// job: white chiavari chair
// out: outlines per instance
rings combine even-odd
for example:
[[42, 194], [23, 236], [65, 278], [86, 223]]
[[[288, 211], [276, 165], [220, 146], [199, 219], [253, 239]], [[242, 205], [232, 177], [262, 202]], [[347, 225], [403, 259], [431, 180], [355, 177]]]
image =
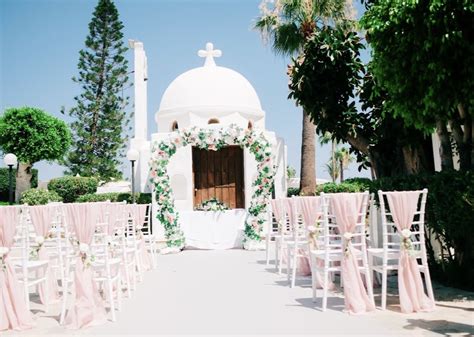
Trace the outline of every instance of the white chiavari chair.
[[[38, 284], [46, 284], [48, 277], [46, 272], [49, 262], [48, 260], [40, 260], [32, 256], [32, 252], [37, 248], [38, 244], [44, 244], [35, 241], [36, 235], [29, 214], [28, 205], [24, 205], [20, 207], [20, 212], [19, 223], [17, 226], [17, 234], [15, 238], [16, 241], [12, 249], [20, 252], [17, 257], [11, 259], [16, 273], [20, 275], [19, 281], [23, 286], [27, 309], [30, 310], [30, 288], [35, 287], [35, 292], [38, 293]], [[13, 252], [12, 256], [16, 256]], [[42, 276], [39, 275], [41, 271]]]
[[[317, 244], [318, 248], [310, 251], [312, 274], [315, 276], [321, 273], [323, 285], [322, 310], [326, 311], [329, 285], [329, 273], [341, 273], [341, 262], [344, 257], [343, 238], [339, 231], [336, 218], [330, 207], [330, 199], [333, 195], [321, 193], [322, 217], [322, 223], [323, 227], [322, 232], [317, 238]], [[367, 207], [369, 195], [367, 192], [363, 193], [362, 205], [358, 213], [354, 231], [352, 234], [352, 247], [356, 257], [359, 262], [359, 272], [365, 276], [367, 287], [369, 297], [373, 299], [373, 285], [371, 281], [371, 275], [367, 257], [366, 236]], [[317, 285], [313, 276], [313, 301], [316, 301], [317, 295]], [[323, 264], [318, 262], [323, 260]], [[340, 284], [343, 285], [343, 279]]]
[[307, 254], [309, 247], [308, 235], [305, 224], [303, 220], [302, 213], [297, 204], [297, 199], [293, 196], [288, 202], [291, 209], [289, 213], [291, 218], [289, 218], [291, 238], [286, 240], [287, 264], [287, 276], [288, 282], [291, 288], [295, 287], [296, 276], [299, 266], [298, 261], [307, 258]]
[[[371, 271], [381, 275], [382, 279], [381, 284], [382, 288], [381, 301], [381, 309], [386, 310], [387, 294], [387, 278], [389, 272], [398, 270], [401, 245], [401, 233], [397, 231], [393, 218], [392, 209], [391, 211], [387, 199], [387, 194], [391, 192], [378, 191], [381, 214], [382, 240], [382, 248], [368, 248], [369, 263]], [[419, 193], [419, 198], [417, 202], [416, 210], [409, 229], [410, 249], [410, 254], [422, 263], [418, 265], [420, 272], [424, 274], [425, 287], [429, 297], [434, 303], [434, 297], [429, 270], [425, 241], [425, 225], [424, 216], [428, 190], [414, 191]]]

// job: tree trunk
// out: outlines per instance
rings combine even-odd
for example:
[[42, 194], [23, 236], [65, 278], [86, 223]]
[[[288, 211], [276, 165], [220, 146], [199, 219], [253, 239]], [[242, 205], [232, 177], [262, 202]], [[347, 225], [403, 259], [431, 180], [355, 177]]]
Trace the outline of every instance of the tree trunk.
[[300, 194], [307, 195], [314, 195], [316, 187], [315, 153], [315, 146], [316, 126], [312, 122], [309, 115], [303, 110], [302, 144], [301, 142], [301, 160], [300, 183]]
[[345, 161], [341, 158], [339, 163], [340, 169], [340, 182], [342, 183], [344, 180], [344, 162], [342, 161]]
[[441, 160], [441, 170], [454, 169], [453, 160], [453, 156], [450, 136], [447, 129], [446, 124], [442, 121], [436, 121], [436, 130], [440, 140], [440, 147], [439, 151]]
[[332, 175], [332, 180], [334, 184], [336, 181], [336, 164], [337, 166], [335, 154], [336, 152], [336, 143], [333, 139], [332, 141], [332, 148], [331, 157], [333, 170]]
[[405, 145], [402, 149], [405, 165], [406, 173], [409, 175], [415, 174], [420, 172], [420, 166], [418, 148], [415, 146], [409, 145]]
[[460, 170], [465, 171], [469, 170], [473, 168], [474, 151], [472, 135], [473, 121], [472, 117], [465, 111], [464, 105], [458, 104], [457, 108], [460, 119], [460, 121], [456, 120], [451, 120], [449, 121], [453, 136], [456, 143], [459, 155], [460, 163]]
[[27, 163], [21, 163], [21, 161], [18, 165], [18, 168], [16, 176], [15, 202], [18, 202], [20, 200], [22, 193], [31, 188], [31, 184], [32, 174], [31, 170], [32, 168], [31, 164]]

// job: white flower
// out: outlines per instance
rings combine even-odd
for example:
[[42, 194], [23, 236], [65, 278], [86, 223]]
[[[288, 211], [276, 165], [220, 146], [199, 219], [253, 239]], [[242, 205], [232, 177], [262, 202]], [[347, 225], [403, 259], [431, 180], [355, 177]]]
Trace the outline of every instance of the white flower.
[[107, 235], [106, 238], [106, 242], [109, 244], [111, 244], [113, 240], [111, 236], [109, 235]]
[[8, 255], [9, 249], [10, 248], [5, 247], [0, 247], [0, 257], [2, 257], [6, 255], [7, 253]]
[[37, 236], [36, 236], [35, 240], [36, 244], [41, 245], [43, 244], [45, 240], [43, 236], [39, 235]]
[[350, 232], [346, 232], [345, 234], [344, 232], [344, 238], [347, 240], [351, 240], [353, 236], [354, 235]]
[[401, 232], [401, 236], [405, 238], [409, 238], [411, 236], [411, 232], [410, 229], [403, 229]]
[[89, 251], [89, 245], [84, 243], [80, 243], [79, 248], [80, 252], [83, 253], [88, 253]]
[[313, 233], [317, 231], [315, 230], [317, 230], [315, 226], [308, 226], [307, 228], [308, 232]]

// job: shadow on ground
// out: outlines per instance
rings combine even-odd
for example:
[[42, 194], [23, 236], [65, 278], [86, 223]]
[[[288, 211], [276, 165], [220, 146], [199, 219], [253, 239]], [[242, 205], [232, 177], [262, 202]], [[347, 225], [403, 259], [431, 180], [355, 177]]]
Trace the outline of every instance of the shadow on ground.
[[443, 320], [435, 320], [413, 319], [408, 319], [408, 325], [404, 326], [404, 329], [412, 330], [418, 328], [424, 329], [436, 333], [446, 336], [450, 336], [453, 334], [463, 334], [460, 336], [470, 336], [474, 335], [474, 329], [472, 325], [471, 325]]

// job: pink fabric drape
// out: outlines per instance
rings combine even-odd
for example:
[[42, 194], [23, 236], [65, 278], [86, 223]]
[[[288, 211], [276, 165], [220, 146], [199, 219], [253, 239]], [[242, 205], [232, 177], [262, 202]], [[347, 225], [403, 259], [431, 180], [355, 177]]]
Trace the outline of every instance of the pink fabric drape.
[[[151, 269], [153, 264], [150, 252], [149, 252], [147, 248], [142, 234], [138, 236], [139, 242], [139, 249], [140, 261], [143, 267], [146, 271]], [[145, 220], [147, 208], [148, 205], [144, 204], [136, 204], [132, 206], [132, 216], [134, 217], [135, 223], [137, 227], [137, 231], [141, 234], [141, 229], [143, 226]]]
[[282, 208], [282, 204], [280, 199], [272, 199], [271, 202], [271, 204], [273, 215], [276, 221], [277, 221], [279, 225], [279, 227], [282, 222], [284, 213], [284, 211]]
[[320, 197], [299, 197], [295, 199], [298, 204], [297, 207], [302, 213], [304, 223], [306, 227], [311, 226], [315, 226], [317, 220], [321, 217], [320, 202]]
[[[297, 253], [298, 255], [297, 262], [297, 274], [302, 276], [306, 276], [311, 275], [311, 270], [307, 250], [303, 248], [299, 248]], [[292, 205], [296, 202], [296, 198], [285, 198], [281, 200], [283, 201], [284, 213], [289, 218], [290, 227], [294, 228], [294, 226], [298, 226], [298, 221], [297, 216], [298, 214], [296, 205]], [[286, 263], [286, 248], [285, 246], [283, 258]], [[283, 228], [286, 229], [286, 226]]]
[[344, 238], [344, 233], [354, 233], [357, 221], [358, 215], [361, 209], [364, 196], [362, 193], [338, 193], [331, 195], [331, 206], [334, 213], [339, 231], [345, 242], [343, 249], [347, 247], [349, 251], [348, 255], [343, 252], [343, 258], [341, 262], [342, 275], [344, 283], [344, 287], [345, 307], [348, 312], [355, 314], [363, 313], [375, 310], [374, 300], [369, 298], [360, 274], [358, 262], [355, 255], [355, 251], [351, 244]]
[[[5, 267], [0, 269], [0, 331], [10, 329], [19, 330], [30, 329], [33, 325], [33, 321], [31, 313], [27, 308], [22, 287], [18, 280], [13, 267], [9, 260], [7, 253], [3, 258]], [[0, 247], [11, 249], [14, 242], [14, 237], [18, 220], [18, 215], [19, 209], [15, 207], [4, 206], [0, 208]]]
[[[36, 235], [46, 238], [51, 228], [55, 210], [53, 206], [33, 206], [29, 207], [30, 214], [32, 223], [35, 229]], [[39, 277], [43, 277], [46, 272], [47, 279], [46, 283], [41, 283], [38, 285], [39, 289], [38, 290], [40, 299], [43, 304], [47, 304], [59, 299], [58, 286], [57, 282], [54, 278], [54, 275], [49, 264], [45, 271], [43, 269], [38, 272]], [[49, 252], [43, 246], [38, 252], [38, 259], [41, 260], [49, 261]]]
[[[102, 299], [93, 279], [93, 272], [92, 267], [84, 265], [80, 254], [76, 261], [75, 274], [74, 278], [75, 282], [75, 290], [76, 294], [72, 305], [68, 311], [66, 318], [66, 323], [68, 328], [77, 329], [104, 323], [106, 320], [106, 314]], [[90, 246], [94, 233], [99, 207], [92, 204], [71, 204], [67, 205], [68, 221], [72, 224], [79, 242]]]
[[[423, 282], [421, 277], [418, 263], [415, 257], [410, 255], [407, 250], [401, 247], [400, 252], [398, 275], [398, 283], [400, 304], [402, 313], [407, 313], [425, 311], [430, 311], [434, 310], [434, 303], [424, 292]], [[387, 198], [391, 213], [399, 234], [405, 229], [410, 229], [413, 221], [414, 215], [417, 210], [418, 201], [421, 191], [410, 191], [406, 192], [391, 192], [387, 193]]]

